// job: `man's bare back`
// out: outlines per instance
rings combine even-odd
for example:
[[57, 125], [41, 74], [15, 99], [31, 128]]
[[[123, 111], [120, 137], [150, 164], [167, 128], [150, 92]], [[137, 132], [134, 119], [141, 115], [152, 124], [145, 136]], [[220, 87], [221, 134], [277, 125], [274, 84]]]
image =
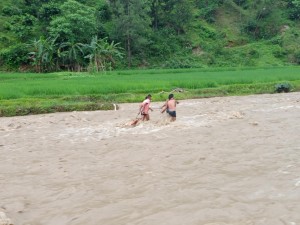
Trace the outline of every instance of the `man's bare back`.
[[176, 101], [173, 97], [172, 99], [168, 100], [167, 105], [167, 109], [168, 107], [169, 111], [175, 111], [176, 109]]
[[162, 113], [166, 111], [169, 115], [171, 117], [171, 121], [175, 121], [176, 119], [176, 105], [178, 102], [174, 99], [174, 95], [172, 94], [170, 94], [168, 99], [162, 108], [161, 114]]

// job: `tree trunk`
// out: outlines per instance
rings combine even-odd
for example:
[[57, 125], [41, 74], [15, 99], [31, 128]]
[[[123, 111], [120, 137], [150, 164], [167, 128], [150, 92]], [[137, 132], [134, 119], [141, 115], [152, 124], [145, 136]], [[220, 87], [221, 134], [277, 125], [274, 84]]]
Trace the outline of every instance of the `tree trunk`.
[[127, 50], [128, 64], [128, 68], [131, 68], [131, 43], [130, 36], [128, 33], [127, 38]]
[[[131, 39], [129, 31], [129, 27], [128, 26], [127, 35], [127, 50], [128, 64], [128, 68], [131, 68]], [[129, 17], [130, 13], [130, 5], [128, 0], [127, 2], [127, 14]]]
[[153, 29], [157, 30], [158, 28], [158, 11], [159, 9], [158, 4], [159, 4], [157, 0], [154, 0], [152, 6], [152, 11], [153, 21], [152, 25]]

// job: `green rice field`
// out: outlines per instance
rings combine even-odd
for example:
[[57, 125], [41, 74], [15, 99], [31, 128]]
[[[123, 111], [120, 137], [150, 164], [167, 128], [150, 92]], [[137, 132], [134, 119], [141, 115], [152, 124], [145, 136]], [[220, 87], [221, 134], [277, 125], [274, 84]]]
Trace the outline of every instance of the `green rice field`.
[[183, 99], [222, 96], [272, 93], [276, 92], [275, 85], [280, 84], [288, 84], [292, 87], [291, 91], [300, 91], [300, 67], [277, 67], [275, 68], [223, 68], [201, 69], [149, 70], [118, 71], [95, 74], [83, 73], [61, 72], [44, 74], [24, 73], [0, 73], [0, 116], [10, 116], [57, 112], [62, 111], [99, 110], [108, 110], [113, 109], [112, 103], [139, 102], [143, 100], [145, 95], [151, 93], [153, 97], [153, 101], [164, 101], [171, 91], [176, 94], [177, 99]]

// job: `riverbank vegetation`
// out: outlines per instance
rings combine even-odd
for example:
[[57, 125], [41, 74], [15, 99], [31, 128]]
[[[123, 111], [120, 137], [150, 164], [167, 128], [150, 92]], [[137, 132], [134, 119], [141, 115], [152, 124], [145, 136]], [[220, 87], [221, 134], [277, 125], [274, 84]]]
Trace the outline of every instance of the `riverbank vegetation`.
[[279, 67], [275, 68], [222, 68], [200, 69], [183, 69], [133, 70], [115, 71], [103, 73], [80, 73], [66, 72], [44, 73], [0, 73], [0, 116], [11, 116], [70, 111], [93, 110], [110, 110], [114, 109], [114, 104], [133, 102], [139, 102], [143, 100], [146, 94], [151, 93], [153, 97], [153, 101], [164, 101], [167, 97], [169, 93], [175, 93], [177, 99], [184, 99], [222, 96], [276, 93], [276, 87], [280, 85], [284, 87], [290, 87], [287, 91], [300, 91], [300, 67]]
[[0, 69], [8, 71], [44, 72], [65, 71], [86, 71], [91, 72], [108, 71], [116, 69], [139, 68], [186, 68], [270, 66], [296, 65], [300, 63], [300, 0], [164, 0], [45, 0], [41, 1], [37, 0], [1, 0], [0, 5]]

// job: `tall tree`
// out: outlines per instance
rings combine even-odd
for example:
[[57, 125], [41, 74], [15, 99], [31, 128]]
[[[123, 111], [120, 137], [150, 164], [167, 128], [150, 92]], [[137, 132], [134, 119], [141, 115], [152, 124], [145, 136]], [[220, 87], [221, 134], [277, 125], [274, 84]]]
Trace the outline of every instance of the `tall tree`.
[[112, 9], [113, 13], [113, 23], [114, 27], [111, 33], [112, 37], [118, 41], [122, 42], [124, 44], [127, 54], [128, 63], [128, 67], [131, 67], [132, 61], [132, 53], [142, 53], [148, 43], [148, 37], [151, 30], [151, 21], [149, 13], [150, 11], [150, 0], [110, 0], [110, 5]]
[[289, 11], [289, 15], [290, 19], [295, 20], [299, 20], [300, 18], [300, 0], [287, 0], [288, 4]]
[[189, 25], [191, 21], [193, 13], [192, 11], [195, 5], [194, 0], [151, 0], [151, 5], [152, 27], [155, 29], [164, 28], [168, 27], [174, 30], [179, 34], [185, 32]]
[[[195, 0], [196, 7], [200, 10], [200, 17], [204, 19], [209, 22], [214, 22], [215, 20], [215, 15], [216, 11], [220, 5], [225, 1], [223, 0]], [[237, 1], [245, 1], [243, 0], [234, 0]]]
[[49, 32], [52, 37], [58, 36], [58, 42], [68, 42], [75, 43], [79, 42], [81, 43], [85, 43], [89, 42], [92, 36], [96, 34], [96, 24], [95, 9], [82, 4], [74, 0], [69, 0], [63, 4], [60, 9], [61, 10], [61, 14], [55, 17], [50, 23]]
[[37, 21], [35, 17], [31, 15], [26, 13], [27, 14], [15, 15], [11, 16], [8, 20], [6, 25], [9, 31], [10, 31], [18, 37], [21, 41], [25, 41], [29, 39], [33, 36], [35, 32], [34, 33], [35, 26]]

